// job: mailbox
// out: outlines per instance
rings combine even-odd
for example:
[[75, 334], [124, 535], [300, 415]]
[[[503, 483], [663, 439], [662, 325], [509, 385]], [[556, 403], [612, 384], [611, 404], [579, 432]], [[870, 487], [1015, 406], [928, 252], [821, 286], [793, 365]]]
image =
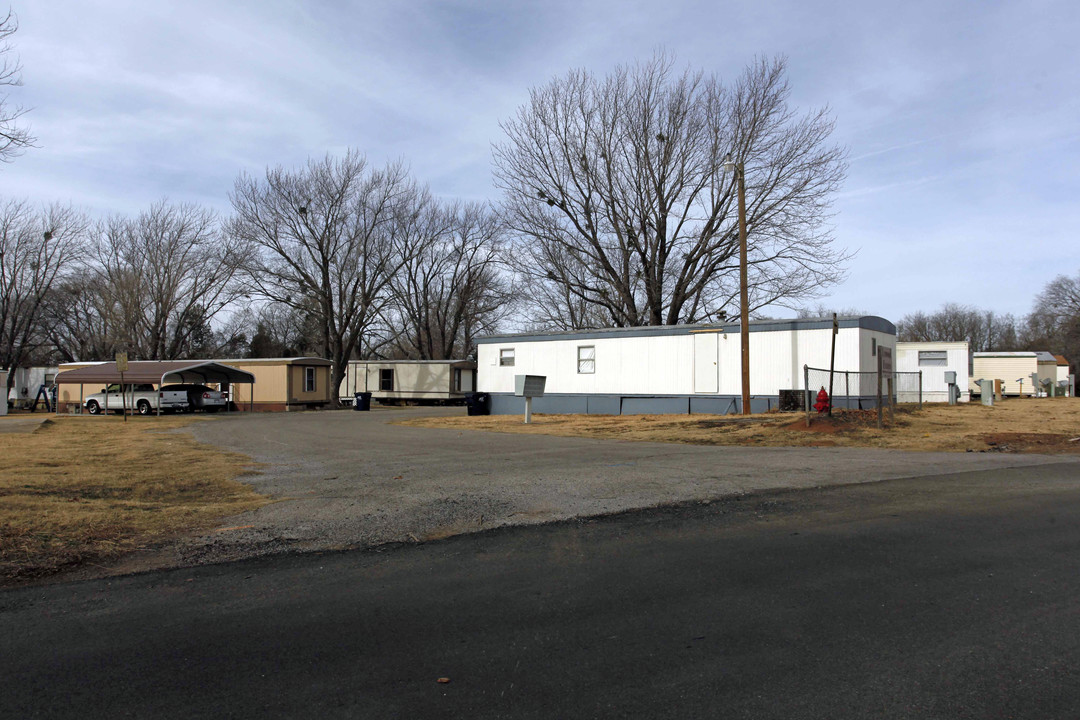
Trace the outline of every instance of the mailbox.
[[543, 396], [546, 382], [546, 376], [530, 375], [515, 375], [515, 396], [523, 396], [527, 398]]
[[957, 381], [956, 378], [956, 371], [945, 371], [944, 375], [945, 383], [948, 385], [955, 385]]

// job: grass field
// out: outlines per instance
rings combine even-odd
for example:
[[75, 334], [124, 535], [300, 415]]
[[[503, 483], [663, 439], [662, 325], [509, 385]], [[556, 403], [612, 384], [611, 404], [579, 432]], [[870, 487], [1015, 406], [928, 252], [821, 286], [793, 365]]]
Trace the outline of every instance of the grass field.
[[1, 435], [5, 447], [0, 456], [0, 580], [46, 575], [73, 565], [106, 561], [147, 543], [185, 531], [211, 527], [219, 518], [255, 508], [269, 502], [237, 479], [255, 470], [250, 458], [197, 443], [189, 434], [170, 431], [203, 418], [132, 418], [127, 422], [115, 417], [56, 417], [45, 422], [33, 432]]
[[1053, 398], [1049, 399], [1008, 399], [990, 408], [974, 402], [956, 405], [899, 406], [893, 423], [881, 430], [876, 428], [876, 411], [835, 412], [833, 419], [815, 416], [809, 429], [802, 413], [770, 413], [752, 416], [656, 415], [595, 416], [578, 415], [534, 415], [532, 424], [524, 425], [521, 416], [468, 416], [420, 418], [401, 422], [406, 425], [520, 433], [530, 433], [641, 441], [720, 445], [877, 447], [920, 451], [1080, 453], [1080, 398]]

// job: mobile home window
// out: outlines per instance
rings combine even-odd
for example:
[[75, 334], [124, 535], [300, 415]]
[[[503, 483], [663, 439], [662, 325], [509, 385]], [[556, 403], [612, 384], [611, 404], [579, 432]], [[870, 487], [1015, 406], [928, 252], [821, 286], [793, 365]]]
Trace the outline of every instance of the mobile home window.
[[876, 356], [876, 352], [877, 348], [876, 338], [871, 338], [871, 356]]
[[462, 370], [459, 368], [454, 368], [452, 376], [452, 385], [451, 392], [461, 392], [461, 378]]
[[919, 366], [947, 366], [947, 351], [918, 351], [918, 362]]
[[579, 346], [577, 349], [577, 372], [580, 374], [593, 374], [595, 371], [595, 346]]
[[393, 369], [380, 369], [379, 387], [380, 391], [394, 391], [394, 373]]
[[304, 392], [316, 392], [316, 368], [312, 367], [305, 367]]
[[500, 349], [499, 365], [505, 367], [510, 367], [515, 365], [515, 350], [512, 348]]

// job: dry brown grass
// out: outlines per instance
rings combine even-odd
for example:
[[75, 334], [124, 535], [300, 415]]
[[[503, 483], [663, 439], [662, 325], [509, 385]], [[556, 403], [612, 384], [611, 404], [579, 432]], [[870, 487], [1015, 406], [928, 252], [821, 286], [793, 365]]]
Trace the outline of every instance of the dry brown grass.
[[924, 451], [993, 451], [1058, 453], [1080, 453], [1080, 433], [1080, 398], [1054, 398], [1050, 399], [1009, 399], [991, 408], [973, 402], [951, 407], [947, 405], [899, 406], [894, 424], [878, 431], [875, 411], [837, 412], [833, 420], [815, 418], [810, 429], [806, 429], [803, 413], [774, 413], [743, 418], [738, 416], [673, 415], [598, 416], [570, 415], [534, 415], [532, 425], [523, 424], [521, 416], [430, 417], [401, 422], [405, 425], [644, 441], [715, 445], [875, 447]]
[[235, 479], [254, 470], [251, 458], [198, 443], [187, 433], [168, 432], [192, 422], [206, 421], [198, 418], [121, 418], [56, 417], [31, 433], [0, 436], [5, 447], [0, 456], [0, 580], [44, 575], [81, 563], [96, 563], [116, 557], [145, 543], [188, 530], [209, 527], [219, 518], [261, 506], [269, 501]]

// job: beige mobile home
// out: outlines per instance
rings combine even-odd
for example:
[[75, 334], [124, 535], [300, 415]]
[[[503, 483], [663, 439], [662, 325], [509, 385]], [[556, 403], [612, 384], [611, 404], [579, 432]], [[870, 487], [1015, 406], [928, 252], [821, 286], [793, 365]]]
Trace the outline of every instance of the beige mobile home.
[[1032, 397], [1037, 393], [1030, 376], [1039, 372], [1037, 352], [1020, 351], [1022, 352], [977, 352], [973, 354], [972, 369], [972, 380], [976, 382], [980, 379], [1001, 380], [1003, 396]]
[[451, 403], [464, 401], [465, 393], [472, 392], [475, 388], [476, 363], [468, 360], [418, 361], [402, 360], [368, 360], [350, 362], [340, 389], [339, 395], [342, 400], [348, 402], [353, 400], [355, 393], [370, 392], [373, 398], [384, 404], [397, 404], [409, 401], [424, 403]]
[[323, 408], [331, 404], [330, 379], [331, 362], [322, 358], [304, 357], [287, 358], [229, 359], [216, 361], [249, 372], [256, 377], [254, 385], [235, 385], [229, 388], [229, 398], [238, 410], [247, 410], [276, 412]]

